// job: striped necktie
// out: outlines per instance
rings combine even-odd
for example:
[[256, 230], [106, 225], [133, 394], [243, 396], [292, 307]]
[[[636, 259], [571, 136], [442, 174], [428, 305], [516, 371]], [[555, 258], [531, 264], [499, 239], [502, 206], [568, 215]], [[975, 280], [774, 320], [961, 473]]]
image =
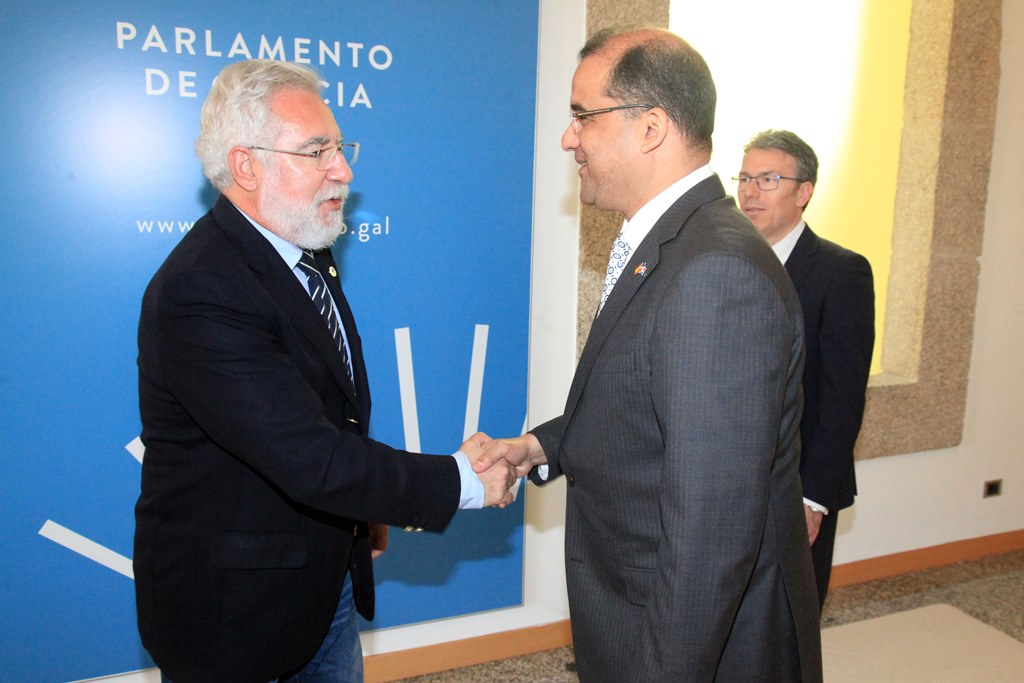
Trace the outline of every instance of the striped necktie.
[[307, 277], [310, 296], [318, 310], [334, 340], [335, 344], [342, 356], [344, 366], [349, 379], [353, 380], [349, 354], [342, 330], [340, 322], [324, 280], [311, 253], [303, 250], [298, 266]]

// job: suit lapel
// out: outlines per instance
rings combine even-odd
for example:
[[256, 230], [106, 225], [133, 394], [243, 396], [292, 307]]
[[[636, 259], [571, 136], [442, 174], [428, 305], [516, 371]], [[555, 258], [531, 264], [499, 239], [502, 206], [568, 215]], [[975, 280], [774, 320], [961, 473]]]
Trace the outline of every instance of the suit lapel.
[[[214, 215], [219, 225], [238, 250], [246, 264], [260, 279], [267, 293], [277, 304], [294, 328], [314, 345], [323, 357], [331, 372], [352, 404], [359, 407], [354, 388], [332, 337], [319, 313], [311, 303], [308, 294], [275, 250], [225, 197], [221, 196], [213, 210]], [[336, 278], [327, 277], [327, 281], [334, 280], [335, 288], [329, 287], [333, 296], [337, 290], [336, 301], [342, 300]], [[346, 303], [343, 308], [347, 313], [346, 332], [352, 329], [351, 314]], [[357, 375], [365, 378], [365, 368], [357, 369], [353, 360], [353, 368]]]
[[816, 256], [819, 249], [819, 240], [809, 226], [805, 226], [804, 230], [786, 261], [785, 267], [795, 288], [799, 291], [802, 283], [813, 267]]
[[661, 245], [679, 236], [692, 214], [702, 205], [725, 197], [724, 188], [716, 175], [702, 181], [681, 196], [660, 218], [632, 255], [623, 272], [593, 324], [575, 373], [566, 404], [565, 414], [570, 416], [578, 402], [594, 365], [609, 335], [639, 289], [648, 278], [652, 277], [660, 259]]

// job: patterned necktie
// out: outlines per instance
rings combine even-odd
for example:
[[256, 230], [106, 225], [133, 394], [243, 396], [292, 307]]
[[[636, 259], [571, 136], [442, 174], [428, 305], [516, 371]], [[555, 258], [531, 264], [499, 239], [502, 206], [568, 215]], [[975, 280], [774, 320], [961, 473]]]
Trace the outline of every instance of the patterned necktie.
[[338, 349], [342, 356], [343, 363], [350, 381], [353, 379], [348, 351], [340, 325], [340, 321], [336, 313], [324, 280], [311, 253], [303, 250], [298, 266], [307, 277], [310, 296], [320, 313], [331, 334]]
[[620, 276], [630, 256], [631, 248], [622, 238], [622, 232], [620, 231], [616, 238], [611, 250], [601, 301], [599, 307], [598, 313], [599, 315], [607, 299]]

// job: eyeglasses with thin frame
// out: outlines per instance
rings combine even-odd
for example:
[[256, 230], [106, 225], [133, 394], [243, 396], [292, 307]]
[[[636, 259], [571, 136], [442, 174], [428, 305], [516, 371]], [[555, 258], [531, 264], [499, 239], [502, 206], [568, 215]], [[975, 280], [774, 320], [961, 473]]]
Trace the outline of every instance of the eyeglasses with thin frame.
[[356, 142], [343, 142], [307, 152], [291, 150], [275, 149], [252, 145], [248, 146], [249, 149], [279, 153], [316, 159], [316, 170], [325, 171], [330, 168], [339, 152], [341, 153], [346, 162], [350, 167], [356, 164], [359, 154], [360, 144]]
[[613, 111], [636, 108], [651, 109], [656, 105], [645, 103], [633, 103], [592, 110], [570, 112], [570, 124], [573, 130], [574, 134], [579, 135], [581, 123], [589, 117]]
[[749, 176], [743, 175], [732, 178], [736, 183], [739, 190], [745, 190], [753, 180], [760, 191], [772, 191], [778, 188], [780, 180], [792, 180], [800, 183], [805, 182], [805, 179], [784, 176], [777, 174], [764, 174], [757, 176]]

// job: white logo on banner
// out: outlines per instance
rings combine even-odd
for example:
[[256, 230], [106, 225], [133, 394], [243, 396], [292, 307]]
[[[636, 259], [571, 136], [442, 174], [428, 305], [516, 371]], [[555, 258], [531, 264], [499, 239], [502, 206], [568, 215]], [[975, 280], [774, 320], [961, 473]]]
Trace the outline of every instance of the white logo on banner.
[[[410, 334], [410, 328], [395, 328], [395, 339], [402, 412], [406, 450], [417, 453], [421, 452]], [[464, 428], [463, 441], [478, 430], [478, 427], [489, 326], [478, 324], [475, 328]]]
[[[405, 450], [420, 453], [420, 440], [411, 347], [410, 330], [406, 328], [395, 328], [395, 338], [402, 413], [405, 438]], [[477, 323], [475, 329], [466, 406], [463, 441], [478, 431], [489, 326]], [[512, 488], [513, 500], [517, 496], [521, 482], [520, 478]], [[526, 431], [527, 421], [524, 417], [522, 432]]]
[[[411, 347], [410, 328], [395, 328], [395, 340], [405, 441], [405, 450], [420, 453], [420, 440]], [[80, 555], [129, 578], [134, 580], [132, 560], [51, 520], [47, 520], [38, 532], [42, 536]], [[489, 325], [477, 324], [475, 329], [466, 406], [463, 440], [476, 433], [478, 429], [488, 337]], [[141, 465], [145, 450], [141, 438], [137, 437], [124, 447]]]
[[[42, 536], [97, 563], [129, 578], [134, 579], [132, 560], [51, 520], [47, 520], [38, 532]], [[144, 453], [144, 447], [140, 438], [137, 437], [125, 445], [125, 449], [141, 464]]]

